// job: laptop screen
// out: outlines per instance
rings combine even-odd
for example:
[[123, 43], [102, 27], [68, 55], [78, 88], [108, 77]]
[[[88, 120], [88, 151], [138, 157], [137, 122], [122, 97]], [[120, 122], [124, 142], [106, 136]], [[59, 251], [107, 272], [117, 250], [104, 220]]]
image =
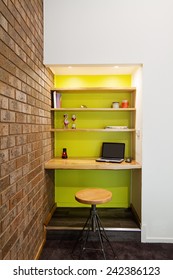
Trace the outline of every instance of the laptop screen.
[[102, 157], [105, 158], [120, 158], [124, 159], [125, 145], [125, 143], [106, 143], [104, 142], [102, 146]]

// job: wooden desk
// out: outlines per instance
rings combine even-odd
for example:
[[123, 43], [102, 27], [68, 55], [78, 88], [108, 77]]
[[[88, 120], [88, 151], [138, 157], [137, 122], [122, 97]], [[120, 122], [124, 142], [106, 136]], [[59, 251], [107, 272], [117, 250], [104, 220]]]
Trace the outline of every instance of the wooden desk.
[[58, 158], [54, 158], [45, 163], [45, 169], [54, 169], [54, 170], [58, 169], [61, 170], [59, 169], [69, 170], [67, 169], [74, 170], [118, 170], [137, 169], [141, 169], [141, 164], [140, 164], [135, 161], [130, 162], [132, 163], [126, 163], [125, 161], [121, 163], [112, 163], [96, 162], [95, 158], [70, 158], [66, 159]]

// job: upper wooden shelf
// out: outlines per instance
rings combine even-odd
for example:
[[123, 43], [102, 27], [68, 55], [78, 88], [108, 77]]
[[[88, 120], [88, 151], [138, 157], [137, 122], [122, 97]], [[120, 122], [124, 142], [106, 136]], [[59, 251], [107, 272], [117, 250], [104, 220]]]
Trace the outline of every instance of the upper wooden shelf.
[[136, 90], [136, 88], [134, 87], [86, 87], [70, 88], [55, 88], [57, 87], [50, 89], [53, 91], [57, 91], [61, 93], [78, 92], [84, 91], [89, 92], [93, 91], [101, 93], [102, 92], [104, 93], [105, 91], [114, 92], [135, 92]]
[[51, 108], [51, 111], [109, 111], [113, 112], [118, 111], [134, 111], [137, 109], [135, 108]]
[[126, 163], [125, 161], [121, 163], [112, 163], [96, 162], [96, 159], [94, 158], [72, 158], [64, 159], [60, 158], [56, 157], [58, 158], [54, 158], [45, 163], [45, 169], [55, 169], [53, 170], [59, 169], [70, 170], [68, 169], [75, 170], [124, 170], [129, 169], [127, 170], [137, 169], [141, 169], [141, 164], [136, 162], [137, 161], [133, 161], [130, 163]]

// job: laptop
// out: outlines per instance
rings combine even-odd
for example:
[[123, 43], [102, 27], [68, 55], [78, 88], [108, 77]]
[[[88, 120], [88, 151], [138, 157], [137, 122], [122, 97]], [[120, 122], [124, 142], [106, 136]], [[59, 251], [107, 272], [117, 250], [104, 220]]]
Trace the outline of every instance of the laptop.
[[116, 143], [104, 142], [102, 145], [102, 153], [101, 157], [96, 159], [97, 162], [103, 162], [116, 163], [120, 163], [124, 161], [125, 147], [125, 143]]

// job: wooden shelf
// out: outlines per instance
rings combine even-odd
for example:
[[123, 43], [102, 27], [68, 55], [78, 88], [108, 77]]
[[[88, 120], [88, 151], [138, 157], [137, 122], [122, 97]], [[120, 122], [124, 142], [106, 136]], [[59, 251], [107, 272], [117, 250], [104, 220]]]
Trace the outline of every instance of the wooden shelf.
[[78, 92], [85, 92], [83, 91], [88, 92], [94, 91], [95, 93], [98, 92], [99, 94], [103, 92], [104, 93], [105, 91], [114, 92], [112, 93], [117, 92], [127, 92], [132, 93], [136, 91], [136, 88], [134, 87], [86, 87], [70, 88], [55, 88], [57, 87], [53, 88], [52, 87], [51, 91], [58, 91], [60, 93]]
[[124, 170], [141, 169], [141, 164], [140, 164], [135, 161], [130, 162], [132, 163], [126, 163], [125, 161], [121, 163], [112, 163], [96, 162], [95, 158], [72, 158], [64, 159], [58, 158], [54, 158], [45, 163], [45, 169], [52, 169], [57, 170], [55, 169], [72, 170]]
[[68, 128], [70, 129], [66, 129], [54, 128], [49, 131], [54, 132], [75, 132], [73, 133], [78, 132], [132, 132], [136, 130], [134, 129], [94, 129], [90, 128], [72, 129]]
[[112, 108], [51, 108], [51, 111], [84, 111], [82, 112], [87, 111], [107, 111], [111, 112], [122, 111], [134, 111], [137, 109], [135, 108], [116, 108], [118, 109]]

